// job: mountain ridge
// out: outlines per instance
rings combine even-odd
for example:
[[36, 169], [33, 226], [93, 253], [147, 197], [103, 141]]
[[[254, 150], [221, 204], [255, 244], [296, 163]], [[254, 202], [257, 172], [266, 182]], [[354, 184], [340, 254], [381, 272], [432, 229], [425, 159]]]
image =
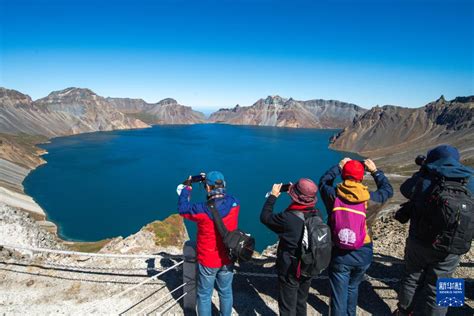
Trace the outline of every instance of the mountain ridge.
[[148, 103], [142, 99], [116, 98], [108, 97], [107, 99], [116, 109], [132, 116], [143, 120], [150, 124], [190, 124], [205, 123], [206, 121], [204, 114], [200, 112], [193, 110], [192, 107], [182, 105], [172, 98], [166, 98], [155, 103]]
[[442, 97], [419, 108], [406, 108], [394, 106], [376, 106], [357, 119], [335, 136], [330, 147], [337, 150], [355, 152], [367, 156], [384, 158], [385, 163], [396, 162], [404, 164], [412, 160], [416, 155], [425, 153], [428, 149], [437, 145], [447, 143], [457, 147], [461, 152], [464, 160], [471, 160], [474, 156], [474, 125], [473, 121], [474, 111], [474, 96], [460, 97], [447, 101]]
[[89, 89], [77, 88], [68, 88], [52, 92], [45, 97], [33, 101], [31, 97], [18, 91], [0, 87], [0, 133], [13, 134], [25, 133], [31, 135], [43, 135], [47, 137], [63, 136], [87, 132], [112, 130], [117, 129], [144, 128], [150, 126], [139, 120], [128, 117], [113, 108], [104, 98], [99, 96]]
[[252, 106], [241, 106], [237, 104], [234, 108], [222, 108], [210, 115], [209, 122], [216, 123], [223, 123], [239, 125], [251, 125], [266, 126], [316, 128], [342, 128], [350, 123], [356, 117], [363, 114], [367, 110], [354, 104], [335, 100], [330, 100], [316, 99], [304, 101], [299, 101], [292, 98], [284, 98], [277, 95], [259, 99]]

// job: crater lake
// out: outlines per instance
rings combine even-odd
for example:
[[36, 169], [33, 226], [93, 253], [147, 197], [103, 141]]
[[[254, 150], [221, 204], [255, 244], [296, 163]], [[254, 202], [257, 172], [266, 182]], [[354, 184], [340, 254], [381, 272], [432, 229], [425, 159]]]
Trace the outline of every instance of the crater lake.
[[[49, 219], [58, 225], [58, 234], [62, 239], [80, 241], [93, 241], [118, 236], [127, 236], [136, 232], [146, 224], [155, 220], [161, 220], [177, 212], [177, 185], [189, 176], [213, 170], [221, 171], [225, 175], [228, 194], [234, 195], [241, 203], [239, 225], [241, 229], [252, 234], [256, 239], [256, 248], [260, 251], [277, 241], [277, 236], [260, 223], [259, 217], [265, 198], [273, 183], [295, 182], [298, 178], [307, 177], [316, 182], [329, 167], [338, 163], [344, 154], [328, 149], [329, 139], [337, 130], [300, 129], [267, 127], [239, 126], [213, 124], [157, 126], [148, 129], [101, 132], [56, 138], [41, 147], [49, 152], [44, 157], [47, 163], [34, 170], [24, 181], [26, 193], [33, 197], [46, 212]], [[206, 196], [203, 187], [194, 183], [193, 201], [204, 201]], [[287, 194], [282, 194], [276, 205], [275, 212], [283, 211], [290, 202]], [[194, 223], [185, 221], [191, 238], [195, 238], [196, 228]], [[324, 208], [318, 195], [318, 208]]]

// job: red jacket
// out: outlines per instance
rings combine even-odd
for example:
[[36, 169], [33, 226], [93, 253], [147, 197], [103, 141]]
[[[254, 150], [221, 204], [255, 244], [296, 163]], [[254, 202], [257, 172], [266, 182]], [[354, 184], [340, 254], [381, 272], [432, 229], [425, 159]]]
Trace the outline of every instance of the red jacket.
[[[178, 201], [178, 211], [181, 216], [197, 223], [197, 261], [204, 266], [211, 268], [219, 268], [225, 265], [232, 263], [228, 256], [228, 252], [224, 245], [221, 237], [216, 229], [206, 202], [194, 203], [190, 202], [192, 187], [188, 187], [182, 191]], [[240, 208], [238, 200], [231, 196], [226, 195], [222, 198], [215, 199], [216, 208], [221, 216], [226, 227], [230, 231], [238, 228], [238, 216]]]

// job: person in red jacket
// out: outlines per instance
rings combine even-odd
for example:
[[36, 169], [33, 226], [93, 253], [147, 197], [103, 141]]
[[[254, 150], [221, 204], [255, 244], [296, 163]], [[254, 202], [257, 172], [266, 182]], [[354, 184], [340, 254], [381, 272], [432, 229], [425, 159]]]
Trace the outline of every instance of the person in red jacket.
[[[225, 247], [221, 237], [215, 228], [211, 213], [206, 202], [194, 203], [190, 203], [192, 188], [189, 179], [187, 184], [181, 192], [178, 201], [178, 213], [185, 218], [197, 223], [197, 248], [198, 274], [197, 297], [197, 305], [198, 315], [211, 315], [211, 308], [212, 304], [211, 300], [214, 287], [216, 283], [220, 304], [220, 311], [221, 315], [227, 316], [232, 314], [233, 296], [232, 291], [233, 269], [233, 263], [229, 258], [228, 251]], [[211, 171], [205, 175], [205, 186], [207, 194], [207, 200], [214, 199], [216, 208], [221, 216], [225, 226], [230, 231], [237, 229], [240, 206], [238, 200], [232, 196], [226, 194], [224, 175], [218, 171]]]

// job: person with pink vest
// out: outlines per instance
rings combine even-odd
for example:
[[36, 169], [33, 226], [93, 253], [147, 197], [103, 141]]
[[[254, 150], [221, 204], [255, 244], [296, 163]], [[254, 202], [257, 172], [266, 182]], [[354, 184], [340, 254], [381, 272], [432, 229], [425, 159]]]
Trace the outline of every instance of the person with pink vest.
[[[384, 173], [377, 169], [373, 161], [369, 159], [362, 162], [345, 157], [339, 164], [329, 169], [321, 178], [319, 184], [320, 194], [328, 213], [328, 223], [331, 228], [333, 241], [332, 259], [328, 271], [331, 291], [330, 310], [330, 315], [337, 316], [356, 316], [358, 293], [358, 287], [372, 261], [373, 247], [366, 223], [367, 209], [375, 204], [381, 205], [393, 196], [393, 189]], [[366, 169], [369, 171], [377, 186], [377, 191], [371, 192], [362, 183]], [[334, 187], [334, 182], [341, 175], [343, 182]]]

